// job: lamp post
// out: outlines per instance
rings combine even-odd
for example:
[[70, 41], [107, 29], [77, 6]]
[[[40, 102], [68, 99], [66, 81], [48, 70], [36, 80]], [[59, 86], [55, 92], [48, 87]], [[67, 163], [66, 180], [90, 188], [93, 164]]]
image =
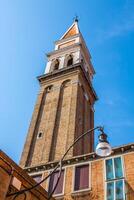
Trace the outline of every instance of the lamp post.
[[96, 154], [101, 157], [106, 157], [110, 155], [112, 150], [112, 149], [107, 139], [107, 135], [104, 133], [104, 129], [105, 128], [101, 127], [98, 129], [102, 132], [101, 133], [98, 137], [99, 138], [99, 142], [97, 146], [96, 147]]
[[[49, 195], [48, 200], [50, 200], [57, 186], [60, 179], [62, 170], [63, 162], [63, 161], [65, 157], [68, 153], [75, 145], [78, 141], [86, 135], [88, 134], [92, 134], [93, 131], [98, 130], [101, 132], [98, 137], [99, 139], [99, 141], [96, 147], [96, 151], [95, 151], [98, 156], [102, 157], [106, 157], [110, 155], [112, 150], [110, 145], [108, 141], [107, 140], [107, 136], [104, 132], [104, 128], [100, 126], [98, 126], [96, 127], [91, 129], [87, 131], [78, 137], [73, 143], [67, 150], [59, 162], [50, 174], [43, 179], [43, 180], [31, 187], [24, 189], [20, 191], [9, 194], [8, 196], [14, 196], [13, 200], [15, 200], [18, 196], [19, 195], [25, 193], [26, 195], [26, 192], [31, 190], [35, 188], [45, 181], [46, 180], [47, 180], [58, 168], [59, 172], [58, 176], [57, 181], [52, 191]], [[25, 198], [26, 200], [26, 197]]]

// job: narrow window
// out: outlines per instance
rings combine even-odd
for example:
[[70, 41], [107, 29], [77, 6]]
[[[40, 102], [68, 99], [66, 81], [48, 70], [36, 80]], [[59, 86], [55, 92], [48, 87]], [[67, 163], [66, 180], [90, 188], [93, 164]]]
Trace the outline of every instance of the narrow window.
[[122, 180], [118, 180], [117, 182], [116, 180], [115, 186], [116, 192], [115, 190], [115, 195], [117, 200], [120, 199], [118, 200], [123, 200], [124, 199], [124, 195], [123, 192], [124, 194], [123, 187], [123, 181]]
[[42, 132], [39, 132], [37, 136], [37, 140], [38, 139], [42, 138], [43, 134]]
[[114, 200], [114, 182], [108, 182], [107, 185], [107, 200]]
[[53, 85], [49, 85], [51, 86], [47, 86], [45, 89], [47, 93], [51, 92], [53, 88]]
[[[56, 172], [52, 174], [50, 178], [49, 185], [48, 193], [50, 194], [53, 190], [56, 184], [58, 178], [59, 172], [60, 171], [56, 171]], [[54, 192], [54, 195], [62, 194], [63, 193], [63, 189], [64, 175], [64, 170], [62, 170], [60, 179], [56, 188]]]
[[54, 65], [54, 70], [58, 70], [59, 68], [59, 60], [57, 58]]
[[110, 160], [106, 160], [106, 178], [107, 180], [114, 179], [113, 168], [113, 163], [112, 159], [108, 159]]
[[73, 57], [71, 56], [69, 56], [67, 64], [67, 66], [69, 66], [73, 65]]
[[125, 200], [125, 187], [123, 174], [123, 170], [121, 157], [116, 157], [114, 158], [108, 159], [105, 161], [106, 167], [106, 194], [107, 200]]
[[84, 165], [80, 166], [76, 166], [75, 171], [74, 187], [74, 191], [84, 190], [89, 188], [89, 165]]
[[115, 174], [115, 178], [119, 178], [123, 177], [123, 172], [121, 158], [119, 157], [115, 158], [114, 157], [114, 162]]
[[35, 175], [31, 177], [38, 183], [42, 180], [42, 174], [38, 174], [40, 175]]

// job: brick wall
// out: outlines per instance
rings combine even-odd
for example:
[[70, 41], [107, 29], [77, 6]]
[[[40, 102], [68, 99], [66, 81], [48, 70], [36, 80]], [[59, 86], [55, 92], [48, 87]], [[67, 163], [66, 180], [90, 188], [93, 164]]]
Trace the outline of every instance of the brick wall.
[[[94, 126], [91, 113], [91, 106], [94, 101], [93, 95], [90, 88], [86, 83], [84, 76], [79, 76], [83, 72], [79, 69], [75, 69], [73, 73], [67, 72], [61, 76], [60, 75], [55, 78], [50, 77], [50, 78], [41, 82], [41, 87], [40, 92], [38, 96], [34, 111], [25, 145], [23, 151], [20, 163], [21, 167], [28, 166], [32, 166], [43, 163], [60, 159], [67, 149], [73, 142], [74, 140], [88, 129]], [[67, 158], [70, 158], [74, 155], [79, 155], [93, 151], [93, 136], [87, 136], [76, 145], [74, 152], [73, 153], [73, 149], [68, 153]], [[37, 136], [39, 132], [43, 133], [42, 137], [38, 138]]]
[[[105, 198], [106, 189], [105, 172], [105, 159], [96, 159], [96, 157], [93, 158], [88, 161], [88, 155], [87, 153], [84, 157], [80, 156], [74, 157], [74, 161], [69, 160], [70, 164], [66, 165], [63, 167], [65, 171], [64, 175], [65, 183], [64, 181], [63, 194], [61, 195], [55, 196], [55, 199], [70, 200], [86, 200], [84, 199], [91, 200], [104, 200]], [[121, 156], [123, 160], [123, 166], [125, 177], [124, 175], [125, 185], [125, 191], [127, 199], [128, 200], [133, 200], [134, 198], [134, 152], [124, 154], [124, 153], [117, 154], [113, 154], [111, 158], [114, 157]], [[90, 168], [89, 179], [90, 184], [89, 185], [89, 189], [85, 191], [75, 192], [73, 192], [74, 182], [74, 172], [75, 166], [81, 165], [85, 165], [83, 164], [89, 164]], [[48, 190], [49, 180], [47, 180], [42, 186], [47, 190]], [[49, 171], [46, 170], [43, 174], [44, 178], [52, 169], [52, 167], [49, 167]], [[86, 157], [87, 159], [84, 158]]]

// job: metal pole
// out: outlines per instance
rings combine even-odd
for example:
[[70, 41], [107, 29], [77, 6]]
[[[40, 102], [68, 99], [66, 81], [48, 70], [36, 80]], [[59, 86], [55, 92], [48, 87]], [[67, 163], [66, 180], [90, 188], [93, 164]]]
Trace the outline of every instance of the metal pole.
[[62, 162], [67, 154], [74, 145], [82, 138], [86, 135], [97, 129], [101, 131], [102, 133], [103, 127], [99, 126], [96, 127], [91, 129], [87, 131], [81, 135], [74, 141], [72, 145], [70, 145], [70, 146], [62, 157], [58, 164], [56, 166], [51, 173], [47, 176], [41, 181], [33, 186], [22, 190], [17, 192], [12, 193], [6, 196], [9, 196], [7, 197], [15, 195], [14, 200], [15, 200], [17, 196], [22, 194], [35, 188], [45, 181], [46, 180], [60, 167], [59, 171], [59, 175], [58, 176], [57, 181], [54, 188], [48, 197], [48, 200], [50, 200], [57, 186], [61, 176], [62, 168]]

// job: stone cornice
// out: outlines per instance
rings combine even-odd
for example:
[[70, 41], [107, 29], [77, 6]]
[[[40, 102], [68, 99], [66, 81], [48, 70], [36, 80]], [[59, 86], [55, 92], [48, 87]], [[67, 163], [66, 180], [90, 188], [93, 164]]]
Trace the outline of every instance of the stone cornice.
[[39, 80], [40, 84], [44, 83], [43, 82], [51, 79], [51, 80], [56, 78], [57, 77], [64, 75], [77, 70], [77, 69], [81, 69], [81, 71], [82, 71], [85, 78], [94, 96], [95, 100], [98, 100], [98, 98], [96, 93], [93, 87], [91, 82], [88, 77], [83, 66], [83, 63], [79, 63], [75, 64], [69, 67], [62, 68], [56, 71], [50, 73], [44, 74], [36, 78]]
[[[92, 161], [104, 159], [105, 158], [102, 158], [98, 156], [97, 156], [95, 152], [91, 153], [78, 156], [73, 157], [69, 159], [64, 160], [63, 162], [63, 166], [68, 166], [74, 164], [82, 163], [83, 162]], [[23, 168], [29, 173], [30, 173], [42, 171], [53, 169], [58, 163], [58, 161], [54, 161], [56, 162], [50, 162], [34, 166]], [[116, 147], [115, 146], [112, 150], [112, 154], [109, 156], [122, 155], [128, 153], [134, 152], [134, 143], [131, 143], [129, 144]]]
[[65, 53], [65, 50], [68, 50], [76, 47], [80, 47], [82, 45], [80, 43], [76, 43], [76, 44], [62, 48], [62, 49], [55, 50], [46, 54], [47, 57], [50, 57], [52, 55], [63, 52]]

